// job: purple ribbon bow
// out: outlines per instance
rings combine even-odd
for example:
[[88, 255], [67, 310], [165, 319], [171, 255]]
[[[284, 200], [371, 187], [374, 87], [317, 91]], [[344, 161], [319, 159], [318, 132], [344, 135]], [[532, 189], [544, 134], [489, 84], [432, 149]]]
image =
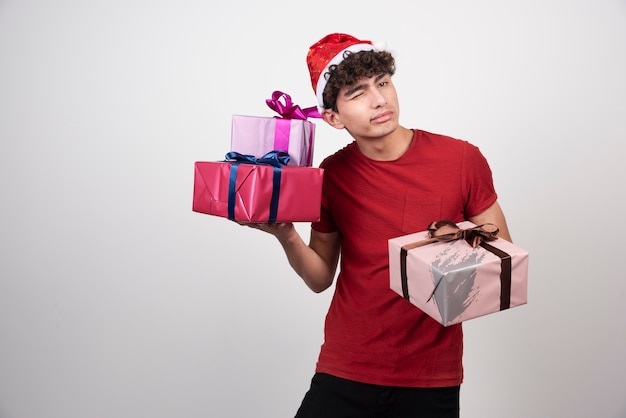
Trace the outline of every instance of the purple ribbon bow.
[[[308, 108], [302, 109], [297, 105], [292, 103], [291, 96], [280, 91], [274, 91], [271, 99], [266, 99], [266, 104], [273, 110], [280, 114], [283, 119], [298, 119], [307, 120], [307, 118], [322, 118], [316, 106], [313, 106]], [[281, 101], [282, 98], [285, 102]]]

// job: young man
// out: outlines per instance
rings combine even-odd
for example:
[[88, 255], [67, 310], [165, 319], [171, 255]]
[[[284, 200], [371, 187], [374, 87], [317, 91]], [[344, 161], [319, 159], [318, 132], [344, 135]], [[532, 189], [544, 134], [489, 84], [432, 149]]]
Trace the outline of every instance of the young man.
[[469, 220], [476, 224], [493, 223], [499, 227], [501, 237], [510, 241], [508, 229], [494, 189], [490, 168], [478, 148], [465, 141], [400, 126], [398, 97], [392, 79], [396, 65], [391, 54], [374, 46], [372, 42], [360, 40], [346, 34], [334, 33], [325, 37], [310, 47], [307, 58], [312, 83], [325, 122], [338, 129], [345, 129], [355, 140], [324, 160], [319, 167], [325, 168], [321, 220], [313, 223], [308, 246], [291, 224], [248, 224], [276, 236], [294, 270], [315, 293], [331, 287], [341, 258], [334, 295], [325, 322], [325, 336], [312, 382], [297, 414], [296, 418], [384, 417], [397, 418], [435, 417], [459, 417], [459, 390], [463, 379], [462, 358], [462, 325], [444, 327], [389, 289], [388, 239], [426, 229], [431, 221], [447, 219], [457, 222]]

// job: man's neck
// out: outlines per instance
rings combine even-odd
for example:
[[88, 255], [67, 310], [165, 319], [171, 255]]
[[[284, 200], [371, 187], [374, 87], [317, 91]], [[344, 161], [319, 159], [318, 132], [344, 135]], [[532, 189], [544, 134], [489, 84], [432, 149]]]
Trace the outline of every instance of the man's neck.
[[409, 129], [400, 126], [387, 136], [378, 138], [359, 138], [355, 139], [360, 150], [365, 156], [373, 160], [382, 161], [392, 161], [398, 159], [408, 150], [413, 138], [413, 131]]

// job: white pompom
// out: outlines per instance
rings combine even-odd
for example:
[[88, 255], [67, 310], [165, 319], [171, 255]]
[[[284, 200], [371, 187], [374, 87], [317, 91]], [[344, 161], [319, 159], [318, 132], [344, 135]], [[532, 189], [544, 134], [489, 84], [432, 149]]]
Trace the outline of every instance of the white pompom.
[[378, 51], [385, 51], [387, 50], [387, 46], [386, 42], [382, 41], [373, 41], [372, 44], [375, 50]]

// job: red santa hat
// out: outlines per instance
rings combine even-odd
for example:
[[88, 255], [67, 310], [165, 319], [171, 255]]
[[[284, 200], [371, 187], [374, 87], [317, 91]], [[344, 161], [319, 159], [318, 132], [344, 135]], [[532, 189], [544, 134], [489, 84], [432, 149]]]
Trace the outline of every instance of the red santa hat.
[[313, 89], [317, 97], [320, 108], [323, 108], [323, 92], [327, 82], [325, 75], [332, 65], [337, 65], [343, 61], [345, 52], [348, 51], [354, 53], [362, 51], [377, 50], [385, 50], [384, 45], [367, 40], [360, 40], [350, 35], [341, 33], [332, 33], [322, 38], [310, 47], [306, 59], [310, 74]]

